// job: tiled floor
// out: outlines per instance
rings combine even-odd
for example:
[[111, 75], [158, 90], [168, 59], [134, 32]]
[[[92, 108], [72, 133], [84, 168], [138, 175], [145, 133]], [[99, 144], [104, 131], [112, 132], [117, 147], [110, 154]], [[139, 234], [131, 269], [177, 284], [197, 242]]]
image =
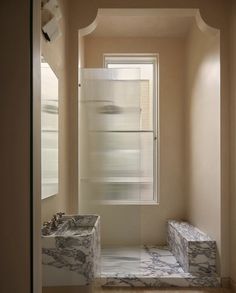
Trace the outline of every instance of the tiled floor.
[[168, 287], [172, 286], [185, 287], [215, 287], [219, 286], [219, 279], [215, 276], [202, 276], [185, 273], [173, 255], [168, 249], [167, 247], [149, 246], [145, 246], [141, 247], [108, 248], [102, 249], [101, 272], [101, 284], [104, 286], [141, 287]]

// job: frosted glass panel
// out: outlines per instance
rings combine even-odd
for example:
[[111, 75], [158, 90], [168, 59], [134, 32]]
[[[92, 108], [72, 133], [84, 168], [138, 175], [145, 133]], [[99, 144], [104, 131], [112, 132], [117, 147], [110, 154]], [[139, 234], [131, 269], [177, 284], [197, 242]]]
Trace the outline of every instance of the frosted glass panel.
[[[98, 201], [102, 204], [107, 201], [121, 203], [137, 203], [141, 201], [153, 201], [153, 131], [149, 130], [143, 130], [143, 127], [146, 123], [146, 128], [150, 127], [149, 112], [150, 105], [148, 101], [149, 85], [149, 81], [140, 79], [140, 69], [118, 69], [84, 69], [82, 72], [82, 81], [80, 107], [80, 117], [81, 121], [80, 126], [80, 188], [84, 190], [96, 191], [93, 196], [87, 193], [87, 198]], [[85, 188], [84, 184], [90, 185]], [[86, 197], [85, 193], [81, 196]]]
[[[141, 236], [140, 217], [141, 219], [141, 206], [128, 206], [129, 212], [126, 212], [126, 219], [130, 225], [122, 226], [120, 219], [121, 215], [120, 211], [127, 208], [126, 203], [131, 202], [140, 201], [140, 193], [141, 189], [140, 180], [141, 173], [140, 168], [141, 164], [140, 117], [140, 94], [141, 88], [140, 71], [136, 69], [83, 69], [81, 73], [80, 101], [79, 114], [80, 121], [79, 142], [79, 172], [80, 176], [79, 193], [79, 213], [93, 213], [101, 215], [101, 233], [102, 245], [118, 245], [119, 242], [116, 231], [120, 231], [121, 238], [126, 239], [129, 244], [139, 245]], [[140, 256], [137, 252], [135, 258], [139, 261]]]
[[[141, 111], [140, 106], [140, 99], [141, 83], [139, 70], [135, 69], [87, 69], [82, 71], [82, 81], [81, 108], [83, 120], [81, 124], [84, 129], [82, 139], [86, 139], [86, 149], [82, 150], [82, 156], [87, 158], [87, 165], [81, 172], [92, 185], [96, 185], [96, 195], [94, 200], [114, 200], [122, 198], [128, 199], [128, 189], [124, 191], [122, 183], [125, 179], [127, 185], [132, 176], [131, 182], [135, 180], [136, 200], [140, 198], [140, 190], [138, 186], [140, 178], [140, 165], [141, 161], [140, 154], [140, 115]], [[113, 195], [118, 193], [119, 187], [121, 195], [120, 197]], [[134, 198], [133, 195], [130, 199]]]
[[[101, 232], [102, 246], [127, 245], [139, 245], [141, 241], [141, 201], [153, 201], [153, 132], [151, 128], [152, 114], [150, 118], [149, 87], [151, 81], [141, 79], [139, 69], [82, 69], [81, 75], [79, 114], [79, 213], [93, 213], [101, 215]], [[140, 256], [138, 251], [135, 256], [136, 261], [139, 262]]]

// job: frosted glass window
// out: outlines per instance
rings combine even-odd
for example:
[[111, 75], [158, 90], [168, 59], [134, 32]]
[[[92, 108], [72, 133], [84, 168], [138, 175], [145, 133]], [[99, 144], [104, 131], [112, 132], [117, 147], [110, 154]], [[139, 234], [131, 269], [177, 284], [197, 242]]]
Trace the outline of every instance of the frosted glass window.
[[[123, 185], [123, 192], [120, 193], [123, 197], [125, 193], [125, 188], [127, 191], [127, 200], [145, 202], [157, 201], [157, 121], [157, 64], [157, 58], [154, 56], [139, 56], [135, 55], [131, 56], [125, 55], [104, 55], [104, 66], [111, 69], [119, 69], [123, 68], [132, 69], [139, 69], [140, 73], [140, 91], [139, 106], [140, 110], [139, 125], [139, 131], [132, 133], [132, 128], [130, 124], [127, 124], [127, 130], [129, 126], [129, 137], [138, 136], [139, 143], [136, 143], [137, 148], [136, 153], [128, 147], [130, 152], [126, 152], [123, 156], [123, 161], [120, 154], [117, 158], [118, 163], [121, 159], [123, 163], [123, 167], [125, 170], [125, 165], [130, 166], [129, 162], [135, 155], [140, 157], [138, 161], [139, 165], [136, 170], [136, 174]], [[137, 176], [136, 178], [137, 184], [135, 184], [134, 176]], [[120, 139], [120, 146], [122, 146], [122, 139]], [[136, 141], [133, 137], [132, 142]], [[136, 192], [138, 188], [140, 192]]]
[[[140, 124], [141, 122], [140, 129], [143, 130], [149, 130], [153, 129], [153, 105], [154, 83], [153, 85], [154, 79], [153, 81], [154, 70], [155, 64], [151, 63], [152, 64], [134, 63], [109, 63], [109, 60], [106, 59], [107, 64], [107, 68], [136, 68], [140, 69], [140, 77], [143, 82], [141, 83], [140, 102], [140, 107], [141, 111], [140, 116]], [[114, 59], [113, 62], [115, 62]], [[122, 60], [119, 61], [122, 62]], [[144, 82], [147, 81], [149, 82]]]
[[85, 68], [81, 70], [80, 129], [80, 190], [83, 190], [83, 200], [95, 200], [102, 204], [157, 204], [157, 130], [156, 116], [157, 112], [156, 91], [157, 78], [156, 58], [138, 58], [126, 60], [106, 56], [105, 61], [106, 68], [100, 69]]

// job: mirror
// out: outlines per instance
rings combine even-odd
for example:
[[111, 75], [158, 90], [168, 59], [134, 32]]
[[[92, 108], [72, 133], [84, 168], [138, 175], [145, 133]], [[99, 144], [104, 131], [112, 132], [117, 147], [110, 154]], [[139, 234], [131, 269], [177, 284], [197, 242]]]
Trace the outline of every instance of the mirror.
[[58, 79], [50, 66], [42, 56], [41, 61], [41, 162], [42, 166], [41, 183], [41, 199], [44, 199], [50, 196], [54, 195], [58, 193], [58, 177], [59, 179], [58, 172], [58, 117], [59, 113], [58, 98]]

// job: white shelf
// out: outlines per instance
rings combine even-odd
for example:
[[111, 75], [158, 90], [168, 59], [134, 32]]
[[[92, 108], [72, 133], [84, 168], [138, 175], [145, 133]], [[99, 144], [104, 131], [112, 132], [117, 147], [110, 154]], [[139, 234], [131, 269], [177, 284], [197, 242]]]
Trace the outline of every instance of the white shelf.
[[100, 183], [115, 184], [119, 183], [120, 184], [134, 184], [143, 183], [141, 184], [153, 183], [152, 177], [90, 177], [86, 178], [82, 178], [82, 180], [87, 180], [96, 183]]
[[91, 155], [96, 155], [96, 154], [100, 155], [115, 154], [138, 154], [142, 151], [139, 149], [115, 149], [117, 150], [112, 150], [96, 151], [91, 151]]
[[41, 129], [42, 132], [59, 132], [58, 129]]

